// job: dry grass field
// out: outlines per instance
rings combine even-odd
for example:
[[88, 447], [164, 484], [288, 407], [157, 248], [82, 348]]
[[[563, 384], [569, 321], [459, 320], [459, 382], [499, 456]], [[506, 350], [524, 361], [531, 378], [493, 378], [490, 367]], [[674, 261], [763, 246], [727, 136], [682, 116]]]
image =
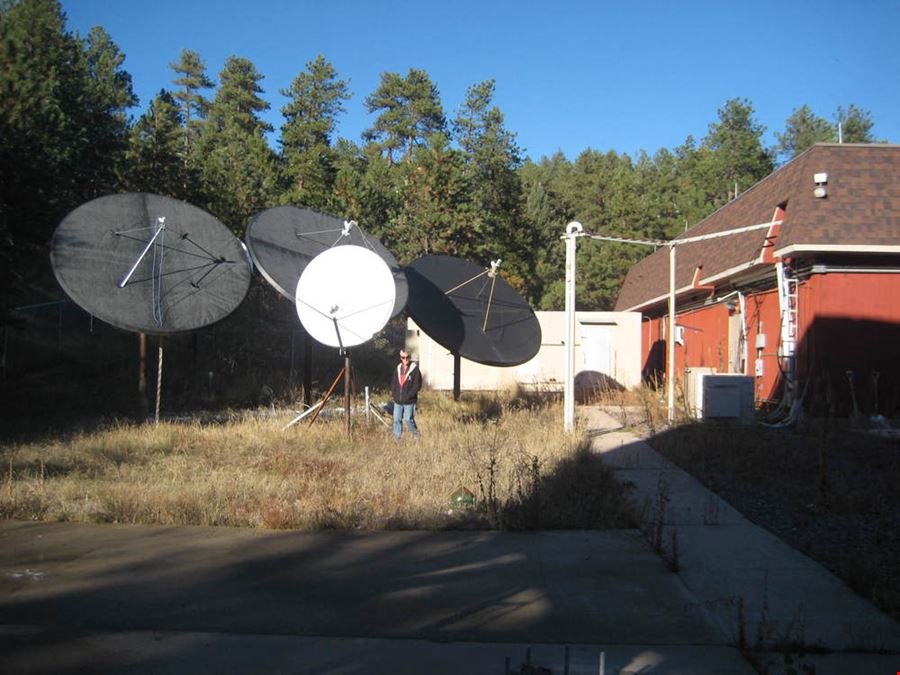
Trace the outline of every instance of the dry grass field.
[[[232, 415], [233, 421], [147, 424], [117, 423], [95, 430], [0, 446], [3, 482], [0, 488], [0, 518], [62, 521], [225, 526], [310, 530], [333, 528], [384, 529], [480, 527], [512, 529], [553, 528], [601, 528], [631, 526], [633, 521], [625, 506], [621, 488], [598, 459], [590, 455], [586, 437], [562, 435], [560, 403], [516, 395], [464, 397], [459, 403], [444, 394], [428, 393], [421, 398], [417, 417], [423, 435], [397, 441], [383, 424], [356, 415], [350, 439], [340, 416], [282, 429], [293, 413], [274, 416], [252, 411]], [[463, 486], [476, 495], [475, 507], [461, 510], [451, 504], [450, 495]]]

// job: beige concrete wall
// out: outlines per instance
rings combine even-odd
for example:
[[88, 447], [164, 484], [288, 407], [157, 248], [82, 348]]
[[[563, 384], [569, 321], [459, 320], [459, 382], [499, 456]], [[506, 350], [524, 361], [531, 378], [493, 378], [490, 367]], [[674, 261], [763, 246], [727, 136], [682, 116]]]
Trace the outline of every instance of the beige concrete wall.
[[[604, 375], [625, 388], [632, 388], [640, 385], [641, 373], [641, 314], [636, 312], [576, 312], [576, 382], [591, 387], [601, 384], [596, 377], [590, 376], [588, 372], [591, 360], [597, 361], [598, 355], [604, 366]], [[461, 389], [466, 390], [502, 390], [518, 384], [537, 389], [563, 389], [565, 373], [565, 312], [535, 312], [542, 330], [541, 348], [534, 358], [522, 365], [504, 368], [481, 365], [461, 358]], [[407, 323], [406, 346], [420, 363], [426, 387], [439, 390], [451, 390], [453, 386], [453, 358], [451, 354], [425, 334], [410, 318]], [[604, 346], [599, 345], [598, 337], [607, 342]]]

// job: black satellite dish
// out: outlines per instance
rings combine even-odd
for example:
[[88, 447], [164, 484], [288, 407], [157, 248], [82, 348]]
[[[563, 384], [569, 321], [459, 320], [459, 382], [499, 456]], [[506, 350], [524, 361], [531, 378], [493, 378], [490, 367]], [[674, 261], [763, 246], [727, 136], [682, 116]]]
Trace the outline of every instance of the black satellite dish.
[[[335, 246], [355, 245], [370, 249], [384, 260], [391, 272], [396, 286], [396, 294], [391, 316], [396, 316], [404, 309], [408, 293], [406, 276], [394, 257], [378, 240], [365, 232], [353, 221], [345, 221], [341, 218], [306, 207], [280, 206], [263, 211], [248, 224], [245, 237], [246, 243], [256, 265], [266, 280], [282, 295], [294, 301], [299, 280], [304, 270], [311, 260], [321, 253]], [[335, 274], [352, 274], [353, 270], [335, 270]]]
[[250, 259], [241, 242], [216, 218], [199, 208], [172, 198], [146, 193], [125, 193], [102, 197], [83, 204], [67, 215], [56, 229], [51, 242], [51, 261], [56, 278], [66, 293], [86, 311], [111, 324], [127, 330], [160, 335], [192, 330], [217, 322], [236, 309], [248, 292], [252, 270]]
[[429, 255], [416, 260], [406, 267], [409, 290], [407, 308], [411, 317], [430, 337], [454, 354], [478, 363], [494, 366], [515, 366], [526, 362], [537, 354], [541, 341], [541, 329], [536, 316], [524, 298], [497, 273], [498, 261], [486, 268], [465, 260], [445, 255]]

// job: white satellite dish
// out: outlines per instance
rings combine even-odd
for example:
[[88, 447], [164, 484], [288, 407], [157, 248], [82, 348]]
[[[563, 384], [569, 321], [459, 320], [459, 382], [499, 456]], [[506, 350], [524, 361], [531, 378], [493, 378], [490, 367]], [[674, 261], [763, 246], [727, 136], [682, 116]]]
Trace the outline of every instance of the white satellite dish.
[[395, 280], [388, 266], [380, 256], [366, 248], [354, 245], [343, 245], [328, 249], [311, 260], [304, 270], [298, 282], [295, 297], [297, 310], [301, 323], [310, 335], [320, 343], [342, 349], [362, 344], [383, 328], [391, 316], [396, 296]]

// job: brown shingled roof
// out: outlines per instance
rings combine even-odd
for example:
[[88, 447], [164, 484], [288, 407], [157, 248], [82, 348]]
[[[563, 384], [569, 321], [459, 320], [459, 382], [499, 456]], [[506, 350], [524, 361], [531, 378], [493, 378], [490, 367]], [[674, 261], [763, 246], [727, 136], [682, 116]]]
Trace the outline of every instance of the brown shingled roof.
[[[817, 144], [678, 237], [685, 238], [767, 222], [772, 219], [776, 207], [783, 206], [785, 210], [782, 228], [775, 242], [775, 250], [797, 245], [810, 248], [832, 245], [900, 246], [900, 145], [874, 144]], [[738, 267], [754, 265], [758, 261], [767, 230], [763, 229], [746, 233], [677, 246], [676, 286], [679, 290], [690, 285], [697, 266], [702, 268], [701, 282]], [[637, 308], [668, 293], [668, 248], [662, 248], [633, 266], [627, 275], [616, 303], [616, 311]], [[815, 173], [828, 173], [827, 198], [818, 200], [813, 194]]]

